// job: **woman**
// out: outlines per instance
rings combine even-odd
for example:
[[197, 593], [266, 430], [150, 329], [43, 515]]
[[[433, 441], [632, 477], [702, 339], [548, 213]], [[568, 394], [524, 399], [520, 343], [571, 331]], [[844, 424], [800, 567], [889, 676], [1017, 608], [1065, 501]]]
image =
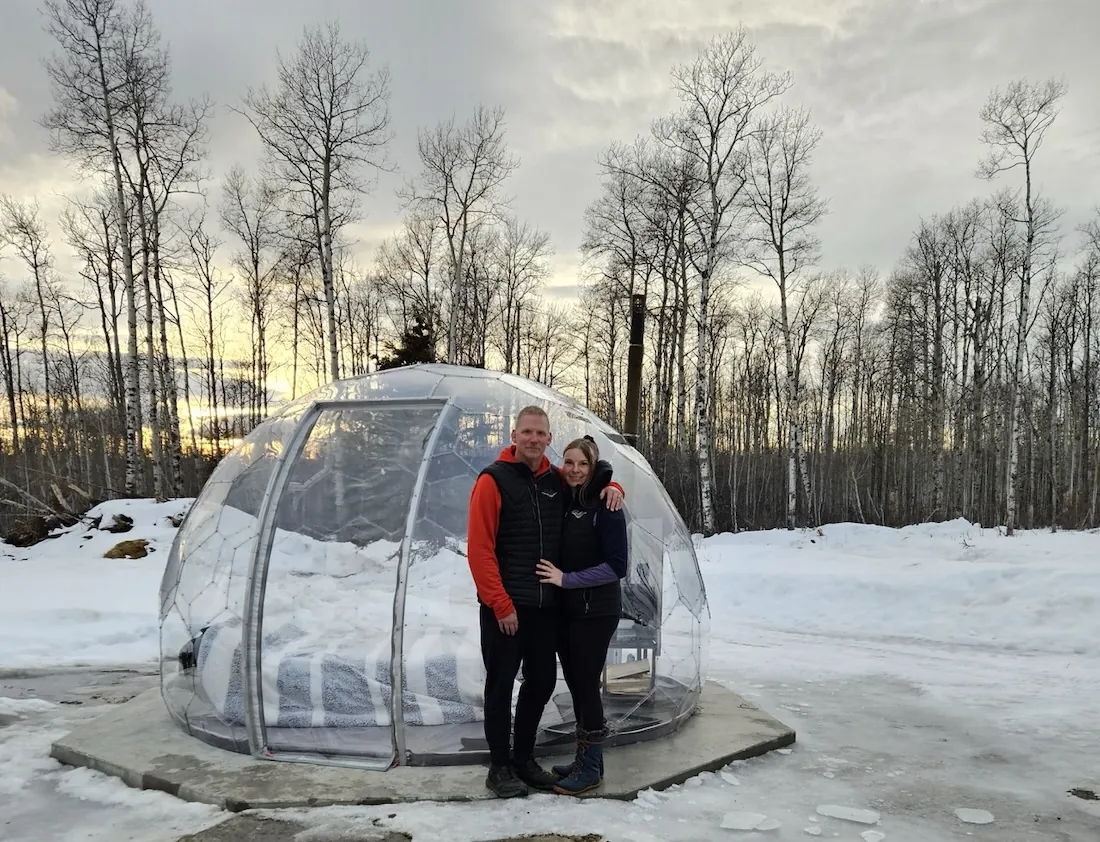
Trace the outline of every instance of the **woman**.
[[596, 442], [587, 436], [570, 442], [563, 453], [562, 473], [570, 493], [560, 549], [561, 569], [544, 559], [538, 566], [539, 579], [562, 589], [559, 612], [561, 617], [558, 648], [562, 671], [571, 694], [577, 723], [577, 753], [573, 764], [553, 768], [560, 779], [555, 788], [558, 793], [576, 795], [600, 786], [604, 770], [602, 745], [607, 736], [601, 690], [601, 679], [609, 644], [619, 624], [622, 603], [620, 581], [627, 573], [627, 531], [624, 511], [611, 511], [600, 504], [599, 494], [612, 478], [610, 464], [600, 461]]

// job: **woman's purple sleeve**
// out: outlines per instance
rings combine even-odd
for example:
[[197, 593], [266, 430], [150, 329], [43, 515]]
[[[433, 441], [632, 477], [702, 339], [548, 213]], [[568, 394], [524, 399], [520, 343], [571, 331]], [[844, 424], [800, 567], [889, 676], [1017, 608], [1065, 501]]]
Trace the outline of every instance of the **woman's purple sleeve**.
[[597, 512], [596, 529], [600, 539], [601, 549], [606, 561], [592, 567], [580, 571], [563, 573], [562, 587], [569, 589], [593, 587], [614, 582], [626, 576], [628, 548], [625, 515], [622, 509], [616, 512], [601, 510]]
[[620, 578], [610, 564], [604, 562], [598, 565], [575, 572], [563, 572], [562, 579], [562, 587], [566, 589], [572, 589], [598, 586], [616, 581]]

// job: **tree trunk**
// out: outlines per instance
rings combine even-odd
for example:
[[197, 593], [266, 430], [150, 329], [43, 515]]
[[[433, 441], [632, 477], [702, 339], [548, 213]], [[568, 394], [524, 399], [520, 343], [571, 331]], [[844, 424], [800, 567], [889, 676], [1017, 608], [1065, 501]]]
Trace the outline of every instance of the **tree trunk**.
[[214, 291], [212, 278], [206, 276], [204, 283], [206, 296], [205, 309], [207, 335], [206, 340], [206, 360], [208, 399], [210, 403], [210, 434], [214, 447], [215, 457], [219, 459], [222, 455], [221, 440], [221, 429], [219, 411], [218, 369], [216, 365], [215, 329], [214, 320]]
[[300, 331], [301, 305], [302, 301], [301, 288], [301, 267], [299, 266], [295, 273], [294, 284], [294, 294], [292, 318], [292, 333], [291, 344], [292, 362], [291, 385], [291, 400], [297, 399], [297, 391]]
[[[711, 439], [709, 415], [709, 382], [710, 370], [707, 337], [709, 306], [710, 280], [709, 271], [700, 277], [699, 315], [697, 338], [697, 376], [695, 397], [697, 426], [697, 454], [699, 469], [699, 483], [701, 511], [701, 524], [704, 535], [713, 534], [715, 517], [713, 497], [713, 474], [711, 460]], [[708, 258], [708, 265], [712, 267], [716, 262], [717, 247], [716, 232], [712, 232], [710, 247], [712, 256]]]
[[465, 318], [467, 314], [467, 305], [465, 291], [465, 244], [466, 234], [464, 221], [462, 225], [463, 231], [461, 239], [456, 248], [452, 235], [451, 238], [452, 277], [451, 292], [451, 303], [448, 323], [447, 346], [447, 362], [452, 365], [457, 364], [459, 352], [457, 330], [460, 318]]
[[686, 342], [688, 315], [688, 300], [686, 264], [682, 267], [681, 284], [681, 308], [679, 312], [679, 321], [675, 343], [676, 351], [677, 392], [676, 401], [676, 445], [677, 451], [682, 457], [688, 450], [687, 415], [688, 388], [687, 383]]
[[330, 199], [330, 174], [326, 163], [320, 199], [321, 209], [321, 226], [319, 242], [321, 257], [322, 280], [325, 300], [328, 342], [328, 364], [330, 381], [337, 381], [340, 376], [339, 354], [336, 327], [336, 308], [333, 272], [333, 257], [332, 226]]
[[1019, 394], [1026, 356], [1026, 345], [1029, 322], [1029, 303], [1035, 230], [1035, 211], [1032, 207], [1030, 161], [1025, 166], [1026, 187], [1025, 191], [1026, 231], [1025, 249], [1021, 271], [1017, 332], [1010, 395], [1010, 413], [1011, 423], [1009, 443], [1008, 487], [1006, 493], [1006, 531], [1009, 536], [1014, 535], [1017, 524], [1017, 483], [1020, 451], [1023, 445], [1023, 434], [1026, 424], [1022, 417], [1023, 409]]
[[37, 248], [35, 249], [33, 262], [30, 267], [33, 274], [36, 298], [40, 319], [39, 340], [43, 366], [44, 388], [44, 416], [43, 433], [45, 441], [45, 452], [51, 473], [56, 476], [58, 472], [54, 456], [55, 450], [55, 440], [53, 398], [53, 392], [50, 369], [50, 360], [48, 343], [50, 320], [47, 312], [43, 274], [45, 267], [40, 265]]
[[[778, 260], [778, 282], [780, 297], [780, 310], [785, 368], [784, 387], [787, 418], [788, 461], [787, 474], [787, 528], [792, 531], [796, 525], [798, 481], [796, 466], [800, 463], [804, 474], [805, 470], [805, 461], [800, 455], [797, 409], [799, 398], [790, 319], [786, 270], [783, 249], [779, 248], [777, 256]], [[807, 505], [809, 509], [810, 502], [807, 494]]]
[[154, 328], [153, 309], [154, 303], [152, 269], [153, 235], [146, 212], [145, 202], [147, 197], [144, 170], [142, 180], [135, 199], [142, 242], [142, 281], [144, 297], [145, 359], [146, 385], [149, 391], [149, 410], [148, 414], [152, 454], [153, 492], [157, 500], [166, 499], [163, 464], [163, 446], [158, 397], [156, 362], [154, 347]]
[[16, 403], [15, 370], [11, 350], [11, 338], [13, 326], [9, 318], [8, 311], [0, 300], [0, 361], [2, 365], [4, 384], [10, 418], [13, 453], [20, 452], [21, 446], [19, 417]]
[[[108, 339], [109, 355], [113, 360], [113, 379], [115, 388], [114, 395], [117, 407], [120, 438], [126, 442], [127, 418], [127, 403], [125, 390], [126, 376], [123, 365], [123, 356], [121, 351], [120, 328], [116, 311], [118, 302], [117, 295], [118, 291], [114, 249], [113, 250], [110, 221], [107, 212], [102, 212], [100, 219], [103, 230], [105, 249], [105, 272], [107, 283], [110, 308], [110, 317], [107, 321], [107, 314], [104, 310], [104, 318], [111, 331]], [[123, 286], [125, 290], [125, 280]]]
[[169, 350], [167, 322], [167, 310], [163, 290], [163, 270], [160, 258], [160, 238], [159, 213], [154, 209], [152, 217], [154, 276], [161, 358], [160, 371], [161, 389], [166, 417], [168, 438], [168, 458], [167, 495], [174, 498], [182, 495], [183, 487], [180, 427], [176, 367]]
[[188, 415], [190, 443], [192, 454], [199, 455], [200, 451], [197, 439], [197, 434], [193, 410], [193, 402], [191, 398], [190, 383], [191, 378], [189, 361], [183, 329], [183, 324], [179, 302], [174, 283], [170, 281], [168, 285], [177, 329], [183, 375], [184, 400]]

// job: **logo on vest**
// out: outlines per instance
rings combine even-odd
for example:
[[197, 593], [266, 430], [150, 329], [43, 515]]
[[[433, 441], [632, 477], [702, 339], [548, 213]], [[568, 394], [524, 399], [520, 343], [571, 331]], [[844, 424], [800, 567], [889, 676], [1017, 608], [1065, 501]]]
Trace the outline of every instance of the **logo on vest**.
[[552, 498], [556, 496], [557, 492], [549, 490], [541, 490], [541, 494], [548, 497], [548, 498]]
[[584, 517], [587, 511], [583, 510], [579, 510], [573, 509], [575, 510], [571, 510], [571, 514], [576, 518], [579, 519]]

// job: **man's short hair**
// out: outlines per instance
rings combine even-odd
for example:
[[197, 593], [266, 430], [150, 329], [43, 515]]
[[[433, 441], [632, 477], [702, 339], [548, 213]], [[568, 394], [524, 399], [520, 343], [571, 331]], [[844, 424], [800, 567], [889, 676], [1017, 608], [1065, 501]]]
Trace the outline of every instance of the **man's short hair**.
[[542, 407], [535, 405], [529, 405], [522, 408], [516, 416], [515, 423], [515, 429], [519, 430], [523, 418], [528, 415], [536, 415], [545, 419], [549, 430], [550, 423], [548, 414]]

